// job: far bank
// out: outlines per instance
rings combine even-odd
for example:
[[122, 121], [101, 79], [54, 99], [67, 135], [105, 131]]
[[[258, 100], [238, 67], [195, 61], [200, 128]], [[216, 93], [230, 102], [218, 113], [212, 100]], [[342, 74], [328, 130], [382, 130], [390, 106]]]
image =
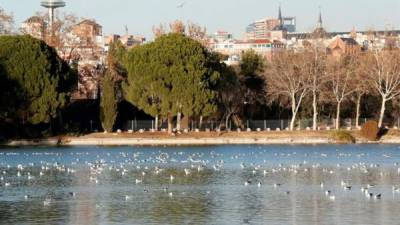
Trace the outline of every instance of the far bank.
[[62, 136], [39, 139], [25, 139], [5, 141], [2, 146], [12, 146], [16, 147], [23, 146], [88, 146], [92, 145], [103, 146], [162, 146], [191, 145], [247, 145], [289, 144], [349, 144], [354, 143], [363, 144], [370, 143], [374, 144], [378, 143], [385, 144], [400, 144], [400, 132], [397, 130], [390, 130], [386, 135], [382, 136], [380, 140], [376, 141], [369, 141], [361, 136], [359, 131], [340, 131], [341, 133], [334, 131], [295, 131], [291, 132], [287, 131], [253, 132], [200, 132], [196, 133], [170, 134], [163, 132], [125, 133], [114, 133], [110, 134], [100, 133], [96, 133], [80, 136]]

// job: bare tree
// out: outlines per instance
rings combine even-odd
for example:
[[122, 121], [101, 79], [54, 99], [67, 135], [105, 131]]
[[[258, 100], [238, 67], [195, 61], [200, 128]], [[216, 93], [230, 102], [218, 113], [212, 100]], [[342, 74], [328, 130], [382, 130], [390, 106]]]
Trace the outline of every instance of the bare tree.
[[302, 55], [303, 54], [298, 54], [291, 51], [284, 51], [274, 56], [266, 74], [268, 96], [273, 100], [277, 100], [281, 103], [289, 103], [292, 112], [292, 116], [289, 129], [293, 131], [297, 114], [304, 98], [310, 90], [308, 79], [304, 72], [304, 68], [306, 67], [306, 61]]
[[340, 124], [341, 104], [354, 92], [354, 88], [352, 86], [352, 77], [354, 76], [355, 72], [353, 61], [353, 58], [350, 56], [343, 56], [339, 58], [331, 58], [328, 63], [327, 76], [327, 81], [328, 89], [330, 89], [332, 95], [337, 105], [336, 112], [336, 119], [335, 128], [340, 130]]
[[369, 67], [368, 80], [373, 88], [380, 94], [381, 98], [381, 107], [379, 121], [379, 127], [382, 127], [385, 113], [386, 109], [386, 103], [391, 100], [400, 95], [400, 52], [397, 50], [390, 51], [385, 51], [373, 53], [369, 53], [368, 61], [366, 62]]
[[304, 69], [306, 74], [308, 78], [309, 85], [312, 96], [313, 118], [313, 130], [317, 130], [318, 122], [318, 104], [321, 91], [323, 85], [326, 80], [326, 52], [315, 46], [314, 48], [310, 48], [305, 51], [303, 56], [306, 61], [306, 65]]
[[354, 101], [356, 105], [356, 114], [355, 119], [356, 127], [359, 128], [360, 113], [361, 101], [364, 96], [369, 93], [370, 93], [370, 83], [369, 85], [367, 74], [369, 71], [365, 54], [361, 54], [353, 56], [356, 57], [354, 64], [356, 67], [356, 71], [353, 78], [355, 82], [354, 83]]
[[166, 31], [163, 24], [159, 24], [158, 26], [153, 26], [152, 30], [155, 37], [156, 38], [157, 38], [167, 33], [166, 32]]
[[186, 27], [184, 23], [180, 20], [176, 20], [172, 22], [169, 25], [170, 28], [170, 32], [175, 33], [180, 33], [185, 34]]
[[12, 14], [8, 14], [5, 10], [0, 7], [0, 35], [8, 34], [12, 33], [12, 32], [14, 28], [14, 17]]

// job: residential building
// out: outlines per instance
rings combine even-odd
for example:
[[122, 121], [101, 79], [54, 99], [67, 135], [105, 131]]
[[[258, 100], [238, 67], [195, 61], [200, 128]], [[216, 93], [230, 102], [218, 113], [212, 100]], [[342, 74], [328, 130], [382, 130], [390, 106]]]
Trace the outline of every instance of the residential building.
[[33, 16], [25, 20], [21, 25], [21, 29], [22, 33], [30, 35], [35, 38], [42, 40], [46, 39], [45, 38], [46, 33], [46, 29], [47, 25], [43, 18], [42, 18], [38, 16]]

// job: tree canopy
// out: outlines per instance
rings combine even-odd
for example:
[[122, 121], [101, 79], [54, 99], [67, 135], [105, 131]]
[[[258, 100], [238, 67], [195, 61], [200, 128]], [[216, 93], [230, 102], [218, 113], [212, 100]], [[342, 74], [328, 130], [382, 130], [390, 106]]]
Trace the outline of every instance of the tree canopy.
[[10, 117], [23, 119], [22, 120], [33, 124], [48, 123], [51, 119], [56, 117], [58, 110], [66, 104], [68, 94], [75, 85], [76, 79], [75, 73], [71, 71], [68, 65], [59, 58], [55, 50], [47, 45], [42, 41], [33, 38], [29, 36], [0, 36], [0, 68], [3, 67], [3, 72], [0, 72], [2, 80], [6, 80], [9, 85], [7, 89], [1, 88], [1, 94], [10, 94], [10, 89], [13, 96], [13, 102], [17, 111]]
[[164, 118], [182, 113], [186, 116], [207, 116], [216, 110], [215, 100], [216, 94], [210, 87], [219, 79], [219, 73], [214, 70], [213, 66], [215, 62], [213, 56], [198, 42], [182, 34], [172, 33], [160, 37], [153, 42], [133, 49], [128, 53], [125, 63], [128, 73], [127, 81], [123, 85], [123, 87], [126, 99], [147, 113], [153, 116], [160, 116]]

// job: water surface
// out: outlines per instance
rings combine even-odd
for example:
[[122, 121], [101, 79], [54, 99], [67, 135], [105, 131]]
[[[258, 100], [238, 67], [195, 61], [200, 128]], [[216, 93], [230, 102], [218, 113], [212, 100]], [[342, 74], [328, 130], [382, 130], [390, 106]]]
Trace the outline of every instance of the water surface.
[[[0, 149], [0, 224], [7, 224], [361, 224], [365, 225], [372, 224], [400, 224], [400, 193], [396, 189], [400, 184], [400, 147], [393, 145], [333, 145], [303, 146], [286, 145], [268, 146], [229, 146], [188, 147], [116, 147], [112, 148], [92, 147], [57, 148], [26, 148]], [[360, 190], [369, 187], [367, 191]]]

